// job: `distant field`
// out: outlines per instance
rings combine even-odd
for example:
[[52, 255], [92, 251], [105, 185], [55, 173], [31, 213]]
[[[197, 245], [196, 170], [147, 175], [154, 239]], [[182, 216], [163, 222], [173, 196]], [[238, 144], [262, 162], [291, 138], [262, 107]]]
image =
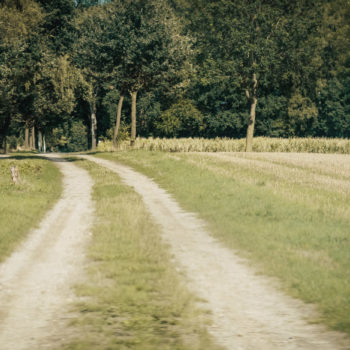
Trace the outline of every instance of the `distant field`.
[[227, 245], [249, 259], [259, 271], [279, 278], [284, 289], [290, 294], [316, 305], [321, 314], [320, 321], [325, 322], [333, 328], [350, 333], [350, 155], [278, 153], [177, 153], [135, 151], [98, 154], [97, 156], [131, 165], [136, 169], [148, 175], [171, 193], [180, 202], [184, 209], [196, 212], [207, 221], [209, 230]]
[[[4, 260], [13, 250], [25, 235], [40, 222], [46, 212], [54, 203], [58, 198], [61, 192], [61, 176], [59, 170], [50, 161], [28, 154], [18, 155], [9, 158], [0, 158], [0, 261]], [[15, 164], [19, 169], [21, 182], [17, 185], [13, 185], [10, 174], [10, 167]]]
[[[133, 149], [156, 151], [181, 152], [240, 152], [245, 150], [245, 139], [214, 138], [216, 139], [192, 138], [168, 139], [150, 138], [137, 138]], [[253, 152], [300, 152], [323, 153], [329, 153], [350, 154], [350, 139], [345, 139], [309, 138], [278, 138], [256, 137], [253, 143]], [[113, 150], [111, 141], [99, 142], [98, 150], [103, 151], [109, 151]], [[130, 150], [129, 141], [121, 141], [117, 150]]]

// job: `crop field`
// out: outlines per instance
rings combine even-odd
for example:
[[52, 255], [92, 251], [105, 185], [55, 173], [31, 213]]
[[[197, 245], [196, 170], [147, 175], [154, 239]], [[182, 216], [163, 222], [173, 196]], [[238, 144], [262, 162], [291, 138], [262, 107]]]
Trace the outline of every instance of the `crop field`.
[[[240, 152], [245, 150], [245, 139], [240, 139], [218, 138], [213, 139], [197, 138], [181, 138], [165, 139], [152, 138], [137, 138], [133, 149], [155, 151], [180, 152]], [[253, 144], [253, 152], [299, 152], [322, 153], [329, 153], [350, 154], [350, 140], [337, 138], [279, 138], [255, 137]], [[115, 151], [110, 141], [99, 142], [99, 151]], [[120, 142], [117, 148], [119, 150], [130, 150], [130, 141], [126, 140]]]
[[314, 304], [319, 312], [319, 321], [326, 323], [334, 329], [341, 330], [350, 334], [350, 255], [350, 156], [343, 154], [275, 153], [236, 153], [232, 152], [200, 153], [189, 152], [185, 153], [157, 152], [134, 150], [96, 154], [97, 156], [127, 164], [151, 177], [178, 200], [183, 208], [196, 213], [207, 222], [208, 230], [223, 243], [245, 258], [256, 268], [257, 272], [277, 277], [280, 282], [280, 288], [293, 296]]

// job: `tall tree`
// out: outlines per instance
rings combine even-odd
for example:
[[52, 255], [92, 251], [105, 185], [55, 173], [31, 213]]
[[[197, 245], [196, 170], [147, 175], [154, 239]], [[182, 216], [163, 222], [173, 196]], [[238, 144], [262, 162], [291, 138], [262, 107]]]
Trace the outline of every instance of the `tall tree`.
[[28, 0], [19, 0], [15, 2], [6, 0], [0, 4], [0, 148], [2, 145], [6, 152], [6, 137], [12, 119], [20, 114], [19, 107], [17, 90], [19, 86], [23, 86], [23, 62], [20, 58], [28, 46], [28, 39], [37, 29], [42, 19], [42, 14], [39, 7], [34, 1]]
[[305, 1], [291, 2], [283, 0], [273, 2], [265, 0], [218, 0], [207, 2], [203, 0], [191, 0], [187, 5], [191, 21], [188, 25], [197, 38], [198, 60], [200, 67], [210, 66], [210, 76], [217, 75], [216, 81], [231, 82], [233, 87], [239, 87], [241, 92], [241, 99], [246, 96], [249, 107], [249, 114], [247, 119], [246, 150], [251, 151], [256, 117], [256, 110], [259, 97], [263, 97], [267, 91], [279, 94], [287, 94], [300, 92], [303, 98], [309, 86], [315, 83], [316, 79], [311, 75], [316, 72], [320, 64], [315, 57], [319, 57], [319, 53], [315, 51], [315, 44], [310, 39], [319, 26], [319, 1]]
[[76, 19], [75, 25], [77, 30], [79, 39], [74, 44], [73, 62], [80, 70], [85, 82], [85, 89], [84, 97], [89, 106], [90, 116], [91, 146], [92, 150], [96, 149], [97, 141], [97, 109], [103, 86], [109, 79], [109, 75], [106, 67], [110, 67], [110, 39], [105, 30], [109, 20], [108, 16], [109, 14], [103, 6], [93, 6], [83, 11]]
[[[114, 23], [119, 27], [111, 35], [112, 43], [117, 43], [114, 54], [121, 63], [115, 62], [115, 76], [121, 92], [121, 100], [127, 90], [131, 96], [131, 145], [135, 143], [136, 133], [136, 107], [137, 95], [140, 89], [147, 89], [165, 80], [176, 82], [179, 77], [177, 73], [185, 60], [188, 48], [187, 39], [181, 35], [181, 27], [174, 15], [171, 8], [166, 1], [160, 2], [156, 1], [129, 0], [125, 1], [115, 1], [112, 5], [114, 16]], [[114, 140], [117, 136], [117, 132], [115, 132]], [[122, 99], [119, 106], [121, 107]], [[119, 120], [117, 117], [117, 125]]]
[[74, 108], [76, 102], [75, 89], [79, 81], [79, 74], [70, 63], [67, 56], [58, 57], [46, 55], [41, 62], [42, 68], [38, 77], [37, 80], [34, 103], [34, 108], [36, 115], [36, 124], [39, 132], [42, 133], [63, 122], [68, 119]]

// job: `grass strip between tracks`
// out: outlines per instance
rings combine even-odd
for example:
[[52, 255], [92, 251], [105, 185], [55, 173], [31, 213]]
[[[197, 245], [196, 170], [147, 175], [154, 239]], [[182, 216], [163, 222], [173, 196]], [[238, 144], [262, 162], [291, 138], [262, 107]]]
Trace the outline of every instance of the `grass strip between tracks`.
[[[49, 161], [29, 154], [18, 154], [9, 158], [0, 158], [0, 261], [3, 261], [15, 248], [31, 229], [38, 225], [49, 208], [56, 202], [62, 192], [61, 175], [56, 166]], [[11, 166], [18, 166], [20, 178], [20, 183], [15, 185], [11, 180], [10, 171]]]
[[[97, 156], [127, 164], [151, 177], [178, 200], [184, 209], [198, 213], [208, 224], [208, 229], [228, 246], [234, 249], [254, 263], [259, 271], [279, 278], [283, 287], [289, 294], [315, 304], [321, 313], [320, 320], [335, 329], [350, 333], [350, 261], [349, 257], [350, 241], [350, 220], [348, 216], [349, 200], [348, 192], [332, 190], [333, 182], [327, 187], [323, 177], [317, 177], [312, 168], [294, 175], [288, 167], [279, 169], [280, 173], [276, 173], [275, 167], [263, 167], [253, 163], [248, 166], [238, 161], [232, 161], [211, 155], [138, 151], [97, 154]], [[270, 162], [267, 155], [265, 161]], [[288, 164], [288, 155], [285, 160]], [[339, 169], [343, 166], [340, 162]]]
[[77, 295], [82, 299], [78, 306], [78, 316], [71, 326], [71, 331], [74, 335], [63, 348], [72, 350], [83, 349], [115, 349], [152, 350], [156, 349], [173, 350], [220, 349], [211, 340], [203, 327], [209, 320], [208, 315], [197, 307], [195, 298], [188, 291], [172, 262], [167, 247], [161, 240], [160, 228], [154, 224], [141, 199], [132, 189], [121, 183], [117, 174], [86, 160], [74, 160], [76, 164], [88, 170], [94, 181], [93, 196], [96, 207], [96, 218], [89, 250], [89, 261], [87, 265], [87, 281], [76, 288]]

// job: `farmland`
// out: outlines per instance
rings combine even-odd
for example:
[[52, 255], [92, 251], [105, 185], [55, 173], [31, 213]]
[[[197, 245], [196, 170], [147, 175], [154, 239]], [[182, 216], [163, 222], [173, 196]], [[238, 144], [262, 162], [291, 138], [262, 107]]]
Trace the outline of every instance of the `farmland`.
[[127, 164], [151, 177], [177, 199], [185, 210], [195, 212], [207, 222], [208, 228], [217, 238], [246, 258], [262, 273], [278, 277], [281, 283], [281, 288], [290, 294], [316, 306], [320, 313], [319, 320], [328, 324], [333, 328], [350, 333], [350, 325], [348, 316], [350, 312], [350, 283], [348, 275], [349, 267], [349, 200], [350, 184], [349, 179], [350, 159], [349, 155], [260, 153], [176, 153], [133, 151], [101, 154], [98, 156]]
[[[154, 151], [177, 152], [240, 152], [245, 150], [246, 143], [246, 139], [218, 138], [209, 139], [203, 138], [140, 138], [136, 139], [133, 149]], [[282, 138], [256, 137], [253, 144], [253, 152], [289, 152], [327, 153], [350, 154], [350, 142], [348, 139], [334, 138]], [[115, 149], [110, 141], [99, 142], [98, 151], [114, 151]], [[129, 139], [119, 142], [116, 150], [131, 150]]]

